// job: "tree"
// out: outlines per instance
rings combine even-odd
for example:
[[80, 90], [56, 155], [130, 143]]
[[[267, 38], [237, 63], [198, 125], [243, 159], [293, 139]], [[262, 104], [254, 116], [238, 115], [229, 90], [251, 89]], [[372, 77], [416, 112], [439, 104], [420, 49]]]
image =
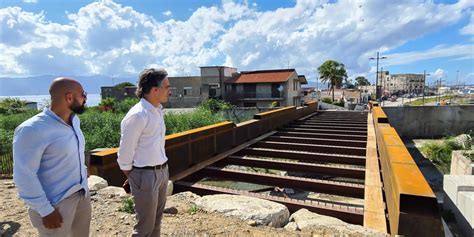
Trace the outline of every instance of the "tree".
[[[352, 83], [352, 79], [348, 79], [346, 78], [342, 84], [342, 87], [348, 89], [354, 89], [356, 85], [355, 85]], [[356, 83], [357, 85], [357, 82]]]
[[340, 87], [343, 81], [343, 80], [347, 78], [347, 72], [346, 72], [344, 64], [338, 62], [333, 60], [328, 60], [318, 67], [319, 75], [320, 73], [320, 78], [323, 83], [330, 83], [330, 84], [332, 91], [332, 99], [334, 102], [334, 91], [335, 87]]
[[361, 76], [355, 78], [356, 84], [356, 86], [366, 86], [370, 85], [370, 82], [365, 77]]

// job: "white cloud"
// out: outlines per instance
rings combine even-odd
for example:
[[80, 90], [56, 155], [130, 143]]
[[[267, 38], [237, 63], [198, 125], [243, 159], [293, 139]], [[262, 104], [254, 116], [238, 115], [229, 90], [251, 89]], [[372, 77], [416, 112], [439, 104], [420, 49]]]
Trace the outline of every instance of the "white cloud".
[[[225, 0], [220, 6], [202, 7], [195, 9], [187, 20], [181, 21], [173, 19], [158, 21], [151, 16], [138, 12], [134, 9], [108, 0], [87, 4], [76, 12], [68, 15], [69, 21], [64, 24], [45, 21], [45, 13], [30, 13], [16, 7], [0, 8], [0, 26], [2, 30], [0, 41], [0, 75], [30, 75], [66, 73], [70, 75], [104, 74], [111, 76], [134, 76], [145, 67], [157, 66], [166, 68], [171, 75], [178, 75], [185, 71], [195, 71], [199, 66], [220, 64], [236, 67], [240, 70], [249, 70], [275, 68], [286, 68], [289, 59], [290, 65], [309, 78], [314, 78], [316, 67], [328, 58], [343, 62], [352, 74], [363, 74], [375, 67], [367, 61], [377, 51], [386, 52], [421, 36], [458, 22], [474, 3], [464, 0], [452, 5], [436, 4], [432, 2], [360, 0], [343, 0], [333, 3], [321, 0], [297, 0], [294, 7], [277, 9], [273, 11], [258, 11], [255, 4], [237, 3]], [[400, 64], [437, 57], [451, 57], [462, 58], [469, 57], [466, 52], [472, 52], [472, 45], [437, 46], [423, 52], [413, 52], [388, 55], [390, 64]], [[171, 10], [162, 13], [172, 17]]]
[[166, 11], [162, 13], [162, 14], [169, 17], [173, 15], [173, 13], [169, 10]]
[[407, 64], [429, 59], [438, 58], [453, 57], [460, 60], [473, 59], [474, 45], [472, 44], [466, 44], [464, 45], [451, 45], [453, 46], [440, 45], [424, 51], [415, 51], [404, 53], [388, 54], [386, 60], [384, 60], [384, 65], [390, 66], [395, 65]]
[[447, 73], [448, 72], [443, 69], [439, 68], [434, 72], [430, 73], [432, 78], [441, 79], [445, 77], [446, 77]]
[[[474, 11], [471, 11], [470, 21], [467, 25], [460, 29], [460, 33], [463, 35], [473, 35], [474, 37]], [[474, 42], [474, 39], [473, 40]]]
[[36, 3], [39, 1], [37, 0], [23, 0], [24, 3]]

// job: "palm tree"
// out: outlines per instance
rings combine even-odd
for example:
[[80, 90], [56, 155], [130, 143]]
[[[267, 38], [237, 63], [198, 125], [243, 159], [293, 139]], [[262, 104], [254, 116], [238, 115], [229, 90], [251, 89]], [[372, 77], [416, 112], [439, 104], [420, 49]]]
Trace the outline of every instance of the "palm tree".
[[338, 62], [333, 60], [328, 60], [318, 67], [319, 74], [320, 76], [321, 82], [326, 83], [330, 83], [332, 91], [332, 99], [334, 102], [334, 91], [335, 87], [340, 87], [343, 81], [343, 80], [347, 78], [347, 72], [346, 72], [344, 64]]

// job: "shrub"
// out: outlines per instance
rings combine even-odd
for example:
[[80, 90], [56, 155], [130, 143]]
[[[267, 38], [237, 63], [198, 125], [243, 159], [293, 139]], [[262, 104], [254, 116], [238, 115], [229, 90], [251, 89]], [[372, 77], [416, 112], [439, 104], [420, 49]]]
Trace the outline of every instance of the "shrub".
[[324, 98], [323, 97], [322, 102], [332, 104], [332, 99], [330, 98]]
[[451, 139], [448, 139], [442, 142], [432, 142], [424, 144], [421, 148], [422, 153], [433, 162], [434, 165], [444, 174], [448, 174], [449, 172], [451, 160], [451, 154], [453, 150], [458, 150], [462, 148]]
[[139, 102], [139, 99], [137, 98], [127, 98], [121, 101], [116, 103], [114, 107], [115, 108], [115, 112], [121, 113], [125, 113], [126, 114], [133, 106]]
[[103, 111], [107, 111], [114, 110], [116, 104], [116, 100], [114, 98], [110, 97], [106, 97], [104, 100], [103, 98], [99, 104], [100, 109]]
[[86, 150], [91, 150], [97, 148], [118, 147], [120, 139], [120, 127], [121, 121], [125, 115], [121, 113], [103, 112], [97, 112], [89, 111], [81, 115], [80, 114], [81, 124], [81, 128], [84, 134], [85, 139], [86, 143]]
[[333, 104], [341, 107], [344, 107], [345, 102], [343, 101], [345, 100], [341, 100], [338, 102], [333, 102]]
[[229, 109], [232, 107], [231, 104], [228, 103], [222, 100], [214, 99], [207, 99], [209, 100], [204, 100], [199, 106], [199, 108], [208, 110], [214, 113], [218, 112], [222, 110]]
[[15, 114], [24, 113], [34, 109], [32, 109], [27, 107], [26, 105], [26, 101], [21, 100], [17, 98], [3, 98], [5, 99], [0, 99], [0, 114], [8, 114], [6, 115]]
[[134, 208], [134, 202], [132, 197], [127, 197], [122, 200], [122, 204], [120, 208], [119, 206], [119, 211], [125, 212], [131, 214], [135, 213]]
[[122, 89], [126, 87], [135, 87], [135, 84], [134, 84], [130, 82], [124, 82], [120, 83], [114, 86], [116, 88]]

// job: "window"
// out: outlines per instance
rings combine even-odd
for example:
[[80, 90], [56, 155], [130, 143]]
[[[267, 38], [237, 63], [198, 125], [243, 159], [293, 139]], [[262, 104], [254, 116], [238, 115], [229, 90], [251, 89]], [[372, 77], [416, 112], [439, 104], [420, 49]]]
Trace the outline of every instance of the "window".
[[192, 87], [185, 87], [184, 86], [183, 91], [184, 96], [191, 96], [192, 94]]

